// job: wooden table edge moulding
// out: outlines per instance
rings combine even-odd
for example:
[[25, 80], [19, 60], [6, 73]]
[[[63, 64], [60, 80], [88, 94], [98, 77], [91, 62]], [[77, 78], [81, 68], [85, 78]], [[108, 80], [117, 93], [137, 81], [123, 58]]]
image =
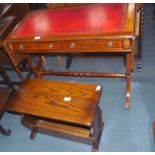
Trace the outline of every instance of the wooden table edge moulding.
[[[3, 43], [4, 46], [7, 52], [11, 54], [38, 54], [38, 57], [43, 54], [52, 52], [55, 53], [91, 53], [95, 52], [112, 53], [121, 53], [125, 55], [125, 73], [107, 73], [99, 72], [101, 73], [91, 72], [61, 72], [46, 70], [41, 67], [37, 71], [38, 76], [47, 75], [72, 76], [95, 77], [126, 78], [126, 89], [125, 104], [125, 108], [130, 108], [131, 76], [134, 66], [135, 37], [135, 23], [136, 13], [135, 4], [131, 3], [127, 4], [97, 4], [86, 6], [82, 6], [74, 8], [59, 9], [51, 10], [47, 10], [31, 11], [16, 27], [10, 34]], [[74, 27], [74, 22], [80, 22], [76, 24], [83, 24], [83, 19], [87, 23], [81, 26], [85, 28], [87, 25], [87, 29], [83, 29]], [[106, 25], [106, 22], [110, 20], [110, 22], [115, 22], [114, 25]], [[51, 24], [56, 25], [55, 30], [48, 26]], [[40, 57], [38, 65], [42, 67], [42, 60]], [[88, 20], [84, 19], [80, 16], [88, 17], [89, 14], [90, 19]], [[105, 10], [108, 10], [110, 15], [106, 17], [106, 14]], [[39, 26], [42, 20], [46, 23], [42, 26]], [[101, 30], [102, 24], [107, 28]], [[47, 26], [47, 29], [42, 29], [43, 26]], [[44, 34], [43, 30], [48, 31]], [[64, 21], [58, 20], [64, 18]], [[109, 20], [104, 21], [107, 17]], [[47, 15], [47, 19], [43, 16]], [[37, 31], [33, 29], [37, 27]], [[70, 27], [67, 27], [68, 22]], [[27, 26], [34, 26], [30, 28]], [[112, 15], [111, 11], [114, 11]], [[118, 24], [119, 21], [122, 24]], [[36, 23], [36, 26], [32, 25]], [[72, 18], [68, 18], [72, 16]], [[50, 20], [48, 18], [51, 17]], [[63, 26], [60, 24], [64, 24]], [[94, 31], [94, 27], [96, 28]]]

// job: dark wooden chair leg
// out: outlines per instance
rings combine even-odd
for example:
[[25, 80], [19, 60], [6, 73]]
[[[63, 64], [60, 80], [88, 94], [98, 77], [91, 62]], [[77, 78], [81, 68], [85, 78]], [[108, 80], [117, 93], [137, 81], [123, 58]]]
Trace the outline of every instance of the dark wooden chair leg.
[[103, 126], [100, 130], [100, 132], [98, 136], [97, 140], [95, 140], [92, 146], [92, 148], [91, 152], [97, 152], [99, 147], [101, 137], [103, 128]]
[[71, 65], [72, 61], [72, 56], [68, 55], [66, 57], [66, 69], [69, 69]]
[[137, 61], [138, 59], [137, 66], [137, 71], [141, 71], [142, 59], [142, 48], [143, 38], [143, 34], [144, 20], [144, 5], [143, 5], [140, 10], [140, 16], [139, 31], [138, 46], [138, 50]]
[[37, 128], [33, 128], [31, 131], [30, 138], [32, 140], [34, 140], [36, 137], [38, 130]]
[[126, 66], [126, 56], [123, 56], [123, 65]]
[[155, 120], [153, 123], [153, 132], [154, 142], [155, 140]]
[[98, 146], [97, 141], [94, 141], [93, 143], [91, 152], [98, 152]]
[[11, 130], [10, 129], [6, 130], [3, 128], [1, 124], [0, 125], [0, 132], [2, 135], [9, 136], [11, 135]]
[[0, 71], [1, 75], [5, 81], [9, 88], [13, 89], [14, 90], [15, 89], [11, 82], [9, 77], [6, 72], [1, 65], [0, 63]]
[[91, 152], [97, 152], [99, 147], [101, 137], [104, 125], [103, 120], [103, 112], [99, 107], [99, 123], [100, 129], [97, 137], [94, 141], [92, 145], [92, 149]]

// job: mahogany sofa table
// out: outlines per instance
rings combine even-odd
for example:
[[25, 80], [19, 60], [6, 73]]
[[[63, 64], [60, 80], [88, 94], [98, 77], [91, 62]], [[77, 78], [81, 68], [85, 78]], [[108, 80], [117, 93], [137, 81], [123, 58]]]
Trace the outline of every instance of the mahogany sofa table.
[[130, 105], [131, 77], [132, 72], [134, 64], [135, 34], [135, 4], [91, 4], [93, 5], [81, 6], [70, 8], [50, 10], [44, 9], [42, 10], [32, 11], [26, 15], [26, 16], [15, 28], [6, 39], [3, 44], [8, 52], [12, 53], [25, 54], [35, 54], [56, 53], [58, 54], [63, 53], [67, 53], [71, 54], [78, 53], [95, 53], [99, 52], [106, 53], [122, 53], [125, 57], [125, 66], [126, 70], [125, 73], [112, 73], [80, 72], [59, 72], [47, 70], [37, 70], [39, 75], [42, 74], [46, 75], [50, 74], [64, 76], [81, 76], [121, 78], [126, 78], [126, 93], [125, 106], [127, 109]]

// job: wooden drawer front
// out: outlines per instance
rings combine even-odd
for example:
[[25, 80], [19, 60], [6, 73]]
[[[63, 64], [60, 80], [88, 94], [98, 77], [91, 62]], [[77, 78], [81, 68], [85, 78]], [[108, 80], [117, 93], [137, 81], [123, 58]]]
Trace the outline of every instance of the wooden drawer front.
[[8, 46], [12, 49], [11, 50], [19, 53], [21, 52], [25, 52], [25, 50], [28, 54], [28, 52], [32, 53], [30, 52], [36, 52], [34, 51], [38, 52], [42, 51], [41, 52], [47, 51], [45, 52], [50, 51], [48, 52], [58, 51], [59, 49], [59, 43], [55, 42], [50, 42], [46, 43], [13, 43]]
[[67, 51], [72, 51], [83, 52], [81, 51], [89, 52], [93, 52], [97, 51], [95, 52], [112, 51], [123, 51], [130, 50], [130, 40], [126, 39], [117, 39], [111, 40], [107, 39], [105, 40], [92, 40], [86, 41], [88, 40], [84, 41], [86, 40], [80, 41], [64, 41], [62, 44], [62, 50]]

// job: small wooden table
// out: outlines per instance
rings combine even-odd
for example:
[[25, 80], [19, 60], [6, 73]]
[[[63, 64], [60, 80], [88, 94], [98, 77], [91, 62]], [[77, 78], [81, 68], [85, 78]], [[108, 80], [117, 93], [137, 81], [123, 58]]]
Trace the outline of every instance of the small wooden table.
[[8, 108], [9, 111], [15, 112], [23, 114], [22, 121], [24, 125], [28, 126], [32, 130], [30, 138], [34, 139], [38, 131], [39, 132], [43, 132], [57, 136], [85, 143], [92, 144], [92, 151], [98, 150], [101, 135], [103, 127], [102, 113], [98, 105], [101, 93], [101, 86], [97, 86], [92, 84], [81, 84], [73, 82], [60, 82], [56, 81], [34, 80], [29, 80], [23, 84], [14, 95], [11, 99]]
[[42, 74], [46, 75], [50, 74], [64, 76], [82, 76], [101, 77], [105, 77], [126, 78], [126, 95], [125, 106], [127, 109], [130, 105], [131, 77], [131, 73], [133, 69], [134, 63], [135, 36], [135, 15], [136, 13], [135, 8], [135, 4], [93, 4], [95, 5], [82, 6], [71, 8], [60, 9], [50, 10], [45, 9], [36, 11], [32, 11], [26, 15], [26, 17], [21, 21], [7, 38], [3, 44], [8, 52], [12, 54], [28, 54], [63, 53], [71, 53], [69, 54], [78, 53], [96, 53], [100, 52], [105, 53], [122, 53], [125, 57], [126, 62], [125, 65], [126, 70], [125, 73], [107, 73], [85, 72], [57, 72], [38, 69], [38, 74]]

